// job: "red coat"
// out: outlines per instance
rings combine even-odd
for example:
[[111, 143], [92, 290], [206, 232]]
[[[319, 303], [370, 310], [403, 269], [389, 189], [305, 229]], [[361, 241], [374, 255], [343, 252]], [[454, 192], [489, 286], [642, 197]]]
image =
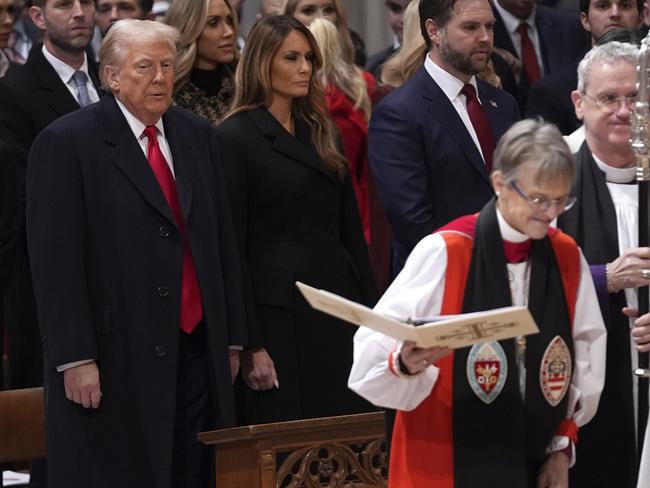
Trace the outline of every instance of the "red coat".
[[[343, 142], [345, 156], [349, 164], [349, 169], [358, 206], [366, 242], [371, 243], [368, 189], [368, 123], [362, 110], [354, 108], [354, 103], [341, 90], [329, 84], [325, 91], [325, 96], [331, 116], [339, 131]], [[369, 93], [377, 85], [373, 76], [367, 72], [363, 73]]]

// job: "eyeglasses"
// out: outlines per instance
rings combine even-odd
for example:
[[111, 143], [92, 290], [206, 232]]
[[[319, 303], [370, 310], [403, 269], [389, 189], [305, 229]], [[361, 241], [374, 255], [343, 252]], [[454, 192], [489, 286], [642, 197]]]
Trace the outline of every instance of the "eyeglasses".
[[629, 111], [634, 110], [637, 96], [637, 93], [630, 95], [617, 97], [610, 94], [603, 94], [596, 97], [584, 93], [583, 95], [593, 101], [600, 110], [606, 114], [611, 114], [615, 112], [624, 104]]
[[536, 213], [543, 213], [549, 210], [553, 206], [561, 213], [570, 209], [575, 203], [577, 199], [574, 197], [568, 196], [557, 199], [550, 199], [544, 196], [536, 197], [531, 197], [518, 186], [515, 181], [511, 181], [509, 184], [521, 197], [527, 201], [531, 209]]

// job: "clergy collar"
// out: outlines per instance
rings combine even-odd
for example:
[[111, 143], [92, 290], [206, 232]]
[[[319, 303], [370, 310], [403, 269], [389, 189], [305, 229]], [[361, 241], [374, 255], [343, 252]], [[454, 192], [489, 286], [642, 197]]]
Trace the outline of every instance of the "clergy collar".
[[601, 171], [605, 173], [606, 181], [613, 183], [629, 183], [634, 181], [636, 170], [636, 165], [631, 167], [624, 168], [620, 168], [609, 166], [592, 153], [592, 157]]
[[529, 236], [516, 230], [509, 224], [506, 221], [497, 206], [496, 212], [499, 228], [501, 236], [503, 240], [515, 243], [519, 243], [524, 242], [530, 239]]

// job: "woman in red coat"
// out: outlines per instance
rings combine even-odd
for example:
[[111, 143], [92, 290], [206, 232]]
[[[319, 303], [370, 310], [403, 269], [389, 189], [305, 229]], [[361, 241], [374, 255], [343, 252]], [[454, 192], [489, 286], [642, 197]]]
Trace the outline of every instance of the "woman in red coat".
[[346, 61], [341, 45], [338, 29], [327, 19], [317, 18], [308, 27], [316, 39], [323, 57], [323, 65], [320, 71], [321, 82], [325, 89], [325, 96], [331, 116], [339, 130], [342, 139], [344, 152], [349, 164], [349, 169], [360, 214], [366, 242], [371, 244], [368, 192], [368, 172], [367, 149], [368, 124], [371, 108], [369, 93], [376, 86], [375, 77]]

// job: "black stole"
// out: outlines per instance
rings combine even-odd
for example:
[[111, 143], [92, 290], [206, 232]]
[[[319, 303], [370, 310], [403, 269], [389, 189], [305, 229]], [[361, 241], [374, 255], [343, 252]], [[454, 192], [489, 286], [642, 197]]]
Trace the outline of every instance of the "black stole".
[[[457, 350], [454, 357], [453, 410], [455, 484], [456, 488], [495, 487], [525, 487], [537, 474], [528, 472], [531, 465], [535, 471], [545, 457], [545, 450], [561, 421], [566, 417], [568, 393], [556, 407], [552, 407], [543, 396], [540, 386], [539, 372], [543, 355], [549, 343], [558, 334], [564, 339], [573, 357], [573, 344], [563, 284], [549, 236], [533, 242], [530, 259], [531, 267], [528, 307], [540, 330], [540, 334], [528, 336], [525, 363], [527, 372], [525, 403], [521, 398], [514, 340], [500, 341], [508, 360], [508, 376], [501, 394], [489, 405], [482, 402], [471, 389], [465, 373], [469, 348]], [[463, 313], [512, 305], [504, 251], [496, 214], [495, 198], [481, 210], [476, 226], [471, 264], [469, 268], [462, 309]]]
[[[609, 294], [608, 314], [604, 319], [608, 334], [607, 341], [607, 362], [605, 384], [601, 397], [597, 414], [580, 432], [580, 441], [577, 446], [576, 466], [570, 470], [572, 487], [587, 488], [615, 486], [625, 488], [635, 486], [635, 437], [631, 354], [628, 319], [620, 312], [627, 302], [623, 291], [616, 294]], [[578, 198], [576, 204], [558, 219], [558, 226], [574, 238], [582, 250], [589, 264], [604, 264], [612, 261], [620, 255], [615, 209], [606, 181], [605, 175], [596, 164], [585, 142], [576, 156], [577, 175], [572, 194]]]

